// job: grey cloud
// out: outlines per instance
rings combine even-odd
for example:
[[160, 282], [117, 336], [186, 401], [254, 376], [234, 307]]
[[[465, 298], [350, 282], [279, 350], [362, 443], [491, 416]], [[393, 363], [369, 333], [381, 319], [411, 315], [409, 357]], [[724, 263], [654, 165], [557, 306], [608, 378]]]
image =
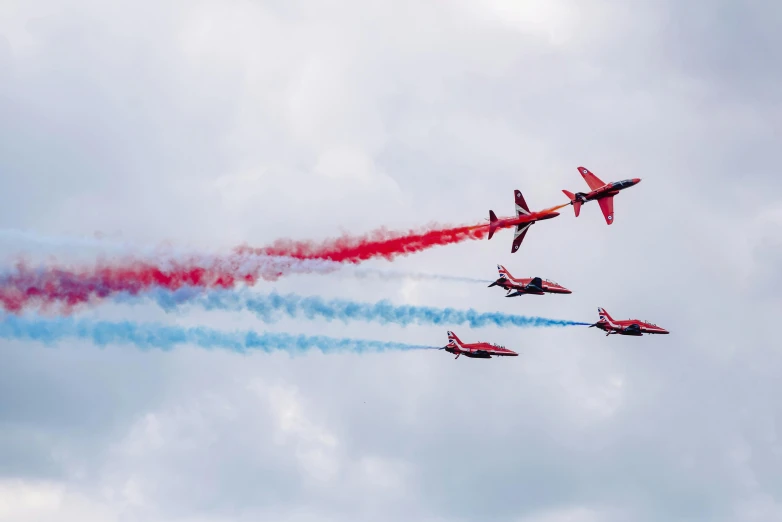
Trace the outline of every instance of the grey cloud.
[[760, 98], [764, 102], [779, 103], [779, 93], [772, 86], [780, 80], [775, 64], [779, 57], [780, 40], [776, 30], [782, 18], [782, 9], [775, 5], [749, 4], [722, 1], [706, 5], [670, 3], [665, 21], [664, 43], [665, 56], [671, 65], [708, 82], [726, 94], [751, 104]]
[[[566, 207], [559, 218], [533, 227], [520, 253], [509, 255], [510, 232], [370, 266], [492, 278], [499, 262], [517, 275], [550, 277], [575, 290], [573, 295], [508, 299], [479, 285], [294, 275], [258, 289], [401, 302], [592, 320], [599, 305], [618, 317], [642, 316], [673, 331], [661, 338], [607, 339], [594, 329], [518, 330], [456, 328], [463, 339], [501, 342], [522, 352], [515, 361], [455, 361], [439, 352], [350, 356], [244, 356], [182, 348], [169, 354], [75, 344], [55, 347], [4, 343], [0, 368], [0, 473], [35, 488], [41, 479], [67, 486], [66, 498], [88, 499], [91, 507], [62, 506], [76, 518], [99, 507], [119, 520], [569, 520], [770, 520], [780, 510], [778, 372], [773, 294], [757, 302], [741, 281], [763, 279], [774, 289], [774, 226], [744, 238], [757, 222], [758, 205], [773, 206], [780, 182], [771, 173], [777, 76], [764, 68], [775, 52], [772, 45], [752, 56], [752, 35], [763, 34], [775, 15], [773, 6], [746, 11], [748, 26], [711, 15], [698, 25], [682, 7], [653, 3], [627, 9], [600, 2], [580, 19], [535, 23], [535, 10], [478, 15], [463, 5], [333, 3], [323, 8], [293, 3], [186, 4], [172, 2], [140, 4], [134, 9], [85, 3], [70, 11], [38, 2], [38, 15], [16, 19], [34, 45], [8, 29], [0, 54], [0, 225], [55, 234], [101, 230], [152, 243], [167, 239], [209, 249], [270, 242], [278, 237], [321, 238], [387, 225], [394, 230], [428, 223], [481, 221], [489, 210], [510, 214], [512, 189], [520, 188], [535, 209], [566, 201], [560, 189], [584, 189], [575, 167], [586, 164], [605, 180], [638, 176], [645, 181], [616, 198], [617, 223], [607, 228], [596, 206], [587, 206], [577, 220]], [[229, 330], [253, 328], [443, 344], [445, 329], [295, 321], [265, 327], [249, 314], [204, 313], [167, 314], [153, 307], [107, 307], [84, 312], [99, 317], [202, 323]]]

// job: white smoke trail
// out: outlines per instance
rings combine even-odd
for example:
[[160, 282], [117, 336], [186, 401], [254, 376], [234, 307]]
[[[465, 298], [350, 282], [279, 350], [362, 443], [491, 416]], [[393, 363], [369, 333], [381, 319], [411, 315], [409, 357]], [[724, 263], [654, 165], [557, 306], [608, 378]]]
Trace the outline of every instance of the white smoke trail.
[[488, 283], [492, 281], [477, 278], [417, 272], [399, 271], [360, 267], [324, 259], [301, 259], [285, 256], [261, 255], [249, 253], [232, 253], [227, 255], [209, 254], [199, 254], [166, 244], [154, 246], [97, 237], [54, 236], [13, 229], [0, 229], [0, 242], [19, 241], [57, 248], [87, 248], [108, 250], [115, 254], [132, 257], [132, 261], [143, 261], [144, 257], [154, 258], [154, 263], [164, 270], [174, 269], [177, 264], [181, 265], [184, 260], [206, 267], [232, 268], [235, 273], [260, 274], [263, 279], [274, 280], [282, 276], [292, 274], [331, 274], [361, 278], [404, 279], [470, 283]]

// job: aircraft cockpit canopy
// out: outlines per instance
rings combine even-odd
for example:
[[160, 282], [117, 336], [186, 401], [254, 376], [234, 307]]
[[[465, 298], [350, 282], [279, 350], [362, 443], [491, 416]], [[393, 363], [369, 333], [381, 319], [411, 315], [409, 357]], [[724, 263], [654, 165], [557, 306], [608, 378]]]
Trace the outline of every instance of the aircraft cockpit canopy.
[[618, 181], [611, 184], [615, 188], [620, 188], [629, 187], [633, 185], [633, 181], [630, 179], [625, 179], [627, 180]]

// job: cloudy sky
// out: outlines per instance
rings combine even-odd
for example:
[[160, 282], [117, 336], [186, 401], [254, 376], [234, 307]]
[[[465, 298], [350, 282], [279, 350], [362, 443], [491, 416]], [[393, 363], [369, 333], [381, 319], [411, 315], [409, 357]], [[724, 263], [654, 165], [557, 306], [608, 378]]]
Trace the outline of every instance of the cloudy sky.
[[[615, 198], [615, 224], [607, 227], [595, 203], [532, 228], [518, 254], [510, 254], [511, 232], [369, 266], [492, 279], [500, 262], [515, 275], [550, 277], [575, 291], [572, 295], [508, 299], [481, 284], [298, 275], [258, 285], [259, 290], [494, 311], [594, 322], [598, 305], [617, 317], [647, 318], [671, 330], [669, 337], [606, 337], [593, 329], [454, 329], [464, 341], [497, 341], [521, 353], [519, 358], [485, 361], [459, 358], [436, 351], [363, 355], [242, 355], [183, 346], [169, 353], [69, 341], [54, 345], [0, 340], [0, 520], [17, 522], [450, 521], [566, 522], [782, 520], [782, 354], [776, 328], [782, 309], [782, 191], [777, 153], [782, 135], [782, 5], [768, 2], [514, 0], [394, 1], [193, 1], [5, 0], [0, 7], [0, 230], [55, 238], [104, 236], [118, 242], [222, 252], [238, 244], [263, 245], [281, 237], [321, 239], [378, 228], [404, 229], [434, 222], [462, 224], [513, 211], [513, 189], [521, 189], [533, 209], [565, 202], [561, 189], [586, 189], [575, 167], [585, 165], [606, 181], [640, 176], [642, 183]], [[248, 314], [108, 304], [81, 312], [86, 317], [202, 325], [227, 331], [254, 329], [444, 345], [446, 328], [290, 320], [267, 326]], [[19, 254], [93, 257], [99, 253], [5, 234], [1, 244], [4, 264]]]

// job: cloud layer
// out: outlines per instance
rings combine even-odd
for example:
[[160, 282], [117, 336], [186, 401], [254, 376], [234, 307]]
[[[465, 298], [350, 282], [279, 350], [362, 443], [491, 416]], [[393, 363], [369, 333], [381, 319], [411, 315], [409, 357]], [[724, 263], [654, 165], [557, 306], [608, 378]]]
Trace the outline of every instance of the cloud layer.
[[[219, 253], [241, 245], [264, 246], [280, 238], [315, 241], [378, 229], [407, 230], [433, 223], [475, 223], [494, 211], [511, 215], [513, 189], [521, 189], [533, 210], [567, 202], [560, 189], [585, 189], [575, 167], [583, 164], [605, 180], [641, 177], [643, 182], [615, 198], [615, 223], [608, 228], [595, 205], [532, 227], [518, 253], [510, 255], [511, 232], [419, 253], [393, 262], [370, 260], [365, 269], [493, 280], [497, 262], [519, 277], [538, 276], [561, 281], [573, 295], [508, 298], [483, 288], [422, 278], [351, 278], [305, 273], [261, 285], [261, 290], [353, 300], [591, 320], [602, 305], [614, 316], [651, 319], [673, 332], [668, 337], [606, 338], [592, 329], [509, 330], [495, 327], [458, 332], [464, 342], [491, 340], [521, 353], [511, 360], [455, 360], [436, 351], [367, 354], [239, 355], [187, 347], [167, 353], [74, 341], [51, 346], [16, 340], [0, 341], [0, 520], [197, 522], [353, 520], [587, 522], [682, 520], [763, 521], [782, 518], [778, 316], [780, 183], [774, 155], [780, 129], [780, 7], [770, 4], [643, 2], [623, 6], [610, 2], [393, 2], [205, 1], [200, 2], [9, 1], [0, 7], [0, 228], [51, 237], [100, 235], [116, 243]], [[108, 305], [79, 313], [77, 320], [155, 322], [232, 331], [258, 330], [260, 322], [249, 311], [199, 310], [172, 318], [155, 306]], [[445, 328], [308, 321], [285, 318], [271, 332], [372, 339], [416, 345], [433, 338], [445, 340]], [[77, 262], [115, 255], [106, 247], [49, 244], [2, 249], [6, 264], [23, 253], [43, 262], [51, 254]]]

